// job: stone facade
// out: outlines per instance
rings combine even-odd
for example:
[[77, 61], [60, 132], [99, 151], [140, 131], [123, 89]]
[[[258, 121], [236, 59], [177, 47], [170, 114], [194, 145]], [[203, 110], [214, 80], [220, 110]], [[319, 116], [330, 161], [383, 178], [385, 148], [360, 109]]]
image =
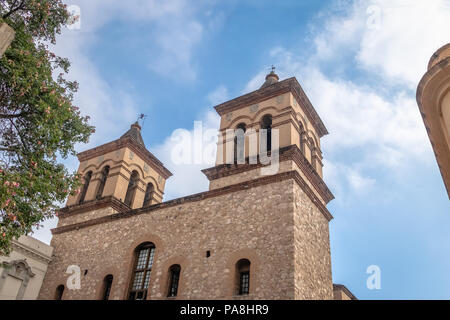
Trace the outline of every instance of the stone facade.
[[[248, 297], [257, 299], [332, 298], [332, 288], [328, 236], [328, 222], [306, 197], [292, 179], [289, 179], [197, 201], [193, 201], [167, 208], [153, 210], [126, 218], [73, 230], [55, 235], [52, 245], [58, 253], [50, 266], [45, 285], [40, 295], [40, 299], [52, 299], [57, 286], [66, 282], [66, 267], [74, 264], [89, 272], [81, 279], [82, 290], [65, 291], [64, 299], [98, 299], [101, 294], [100, 289], [103, 278], [110, 273], [114, 276], [111, 299], [126, 299], [134, 250], [141, 242], [150, 241], [156, 245], [156, 254], [149, 288], [149, 297], [158, 299], [167, 297], [167, 270], [175, 263], [181, 265], [180, 291], [178, 299], [219, 299], [234, 297], [234, 265], [241, 257], [251, 260], [252, 292]], [[318, 242], [318, 234], [326, 232], [326, 239]], [[310, 277], [311, 271], [318, 277]], [[207, 250], [212, 254], [206, 258]]]
[[[272, 72], [262, 89], [215, 107], [222, 117], [221, 130], [232, 128], [246, 119], [254, 120], [245, 124], [255, 126], [261, 119], [247, 113], [256, 112], [255, 102], [262, 117], [268, 114], [275, 120], [280, 113], [285, 118], [282, 123], [273, 121], [273, 128], [280, 127], [279, 169], [275, 174], [263, 175], [261, 164], [249, 164], [250, 153], [246, 152], [246, 164], [221, 164], [219, 155], [216, 166], [203, 171], [210, 181], [209, 191], [165, 202], [161, 201], [165, 183], [170, 174], [157, 159], [143, 152], [132, 158], [125, 156], [143, 144], [138, 125], [132, 125], [132, 133], [113, 142], [80, 154], [80, 172], [92, 171], [92, 176], [96, 177], [107, 162], [115, 173], [108, 176], [104, 193], [96, 197], [97, 184], [86, 183], [86, 200], [80, 202], [78, 197], [69, 198], [67, 207], [60, 210], [58, 227], [53, 231], [52, 245], [55, 249], [55, 256], [50, 266], [39, 299], [103, 299], [107, 290], [109, 299], [126, 299], [132, 296], [133, 285], [141, 272], [139, 255], [144, 251], [140, 245], [145, 244], [154, 255], [146, 255], [146, 261], [152, 261], [151, 270], [141, 274], [150, 275], [145, 299], [334, 299], [329, 234], [329, 221], [333, 218], [326, 206], [333, 196], [322, 179], [322, 158], [319, 138], [327, 132], [295, 78], [279, 82]], [[63, 290], [62, 298], [57, 288], [64, 288], [68, 277], [66, 270], [69, 265], [80, 266], [81, 289]], [[124, 202], [133, 186], [131, 168], [140, 173], [136, 188], [142, 193], [128, 206]], [[145, 186], [149, 181], [155, 185], [156, 200], [147, 206], [141, 205]], [[173, 273], [173, 266], [180, 267], [179, 279], [176, 296], [168, 294]], [[242, 274], [249, 275], [249, 292], [242, 293]], [[239, 269], [243, 258], [249, 264], [244, 271]], [[111, 284], [105, 292], [105, 279], [113, 279]], [[219, 139], [219, 154], [224, 141]], [[141, 170], [146, 164], [148, 175]], [[305, 152], [305, 147], [311, 148], [310, 152]]]

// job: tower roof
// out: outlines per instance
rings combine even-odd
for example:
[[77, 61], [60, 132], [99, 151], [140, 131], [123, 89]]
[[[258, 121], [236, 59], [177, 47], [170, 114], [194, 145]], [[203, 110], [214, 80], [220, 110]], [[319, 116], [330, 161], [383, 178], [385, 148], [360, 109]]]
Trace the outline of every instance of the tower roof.
[[[278, 76], [272, 71], [267, 77], [266, 83], [259, 89], [220, 104], [214, 107], [217, 112], [222, 116], [228, 113], [246, 106], [249, 106], [274, 97], [287, 92], [291, 92], [305, 113], [311, 123], [315, 128], [320, 138], [328, 133], [328, 131], [300, 85], [295, 77], [292, 77], [278, 82]], [[273, 82], [270, 85], [268, 81]], [[268, 82], [267, 86], [264, 85]]]
[[259, 88], [265, 88], [274, 84], [278, 82], [279, 80], [279, 79], [278, 75], [274, 72], [275, 68], [273, 67], [272, 66], [272, 71], [266, 76], [265, 80], [266, 80], [262, 86]]
[[77, 154], [77, 156], [80, 162], [103, 155], [110, 152], [126, 147], [130, 149], [138, 155], [158, 172], [166, 179], [172, 175], [172, 174], [146, 147], [141, 134], [141, 127], [138, 122], [135, 122], [126, 133], [121, 136], [120, 138], [113, 141]]
[[130, 138], [132, 141], [144, 147], [145, 149], [145, 144], [141, 135], [140, 130], [141, 132], [141, 127], [137, 121], [135, 123], [131, 125], [130, 129], [123, 135], [119, 138], [122, 139]]

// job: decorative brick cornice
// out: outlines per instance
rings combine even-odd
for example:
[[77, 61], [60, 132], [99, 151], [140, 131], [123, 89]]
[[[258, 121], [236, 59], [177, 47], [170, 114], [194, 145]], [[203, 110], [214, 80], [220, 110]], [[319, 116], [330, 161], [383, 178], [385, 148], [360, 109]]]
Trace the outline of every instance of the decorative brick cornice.
[[118, 199], [112, 196], [109, 196], [98, 199], [96, 199], [84, 202], [83, 203], [65, 207], [58, 211], [58, 217], [63, 218], [77, 214], [83, 213], [88, 211], [92, 211], [107, 207], [111, 207], [118, 212], [122, 212], [127, 211], [131, 209], [129, 206], [122, 202]]
[[259, 89], [250, 93], [241, 96], [216, 106], [215, 107], [216, 111], [222, 116], [227, 113], [245, 106], [255, 104], [288, 92], [291, 92], [303, 110], [320, 137], [329, 134], [325, 126], [295, 77], [292, 77], [276, 83], [267, 87]]
[[150, 214], [155, 211], [191, 202], [196, 202], [223, 195], [260, 186], [292, 179], [296, 182], [310, 199], [317, 207], [327, 220], [327, 221], [331, 221], [333, 217], [326, 207], [322, 203], [297, 171], [290, 171], [274, 175], [260, 178], [225, 187], [218, 189], [192, 195], [153, 205], [145, 208], [130, 210], [74, 224], [60, 227], [52, 229], [52, 234], [59, 234], [88, 227], [91, 226], [144, 214]]
[[[281, 162], [291, 160], [295, 162], [305, 175], [325, 202], [327, 203], [334, 199], [334, 196], [329, 189], [326, 184], [300, 150], [295, 144], [287, 147], [280, 148], [279, 153], [279, 161]], [[256, 164], [249, 164], [250, 160], [248, 156], [245, 160], [246, 164], [225, 164], [202, 170], [202, 171], [210, 181], [229, 176], [256, 169], [264, 166], [258, 158]], [[270, 157], [270, 151], [268, 155]]]
[[124, 137], [108, 143], [86, 151], [79, 153], [77, 156], [80, 162], [88, 160], [111, 152], [127, 147], [145, 161], [165, 179], [169, 178], [172, 174], [153, 154], [144, 147], [139, 144], [130, 137]]

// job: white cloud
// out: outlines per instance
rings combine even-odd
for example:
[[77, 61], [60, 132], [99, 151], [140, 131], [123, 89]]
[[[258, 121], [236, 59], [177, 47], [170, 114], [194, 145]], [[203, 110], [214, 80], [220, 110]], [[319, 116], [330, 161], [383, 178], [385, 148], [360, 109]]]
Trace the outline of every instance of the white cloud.
[[[306, 67], [299, 68], [298, 58], [292, 52], [282, 53], [283, 58], [296, 67], [294, 73], [301, 73], [304, 79], [302, 83], [332, 134], [326, 138], [326, 148], [332, 151], [341, 148], [347, 149], [366, 147], [366, 162], [374, 161], [378, 164], [393, 167], [401, 166], [411, 159], [430, 160], [432, 152], [415, 99], [415, 89], [426, 68], [428, 60], [436, 49], [448, 42], [448, 30], [450, 30], [450, 0], [420, 1], [400, 0], [392, 1], [380, 0], [370, 1], [362, 0], [346, 6], [339, 6], [337, 15], [331, 10], [320, 16], [326, 25], [314, 35], [316, 46], [315, 52], [310, 58]], [[351, 69], [352, 62], [364, 69], [366, 78], [376, 79], [381, 76], [379, 83], [369, 84], [347, 81], [342, 78], [332, 78], [324, 75], [325, 71], [320, 71], [322, 62], [333, 61], [336, 65], [344, 64]], [[392, 92], [392, 85], [397, 85], [397, 92]]]
[[[80, 29], [74, 30], [64, 29], [62, 34], [58, 37], [55, 50], [58, 55], [69, 58], [71, 65], [69, 77], [78, 81], [80, 86], [74, 102], [81, 109], [82, 113], [91, 116], [91, 124], [96, 127], [96, 133], [91, 136], [90, 143], [79, 148], [86, 149], [116, 138], [125, 131], [140, 111], [134, 97], [133, 87], [124, 81], [115, 80], [114, 85], [107, 79], [103, 79], [96, 67], [89, 58], [90, 48], [94, 45], [103, 28], [110, 23], [121, 21], [132, 21], [136, 24], [144, 24], [149, 26], [144, 33], [137, 28], [136, 39], [147, 39], [148, 45], [151, 49], [148, 54], [148, 70], [170, 78], [185, 80], [193, 80], [197, 76], [192, 57], [195, 47], [201, 40], [204, 32], [202, 24], [198, 20], [203, 17], [200, 8], [209, 6], [207, 1], [200, 1], [195, 8], [186, 0], [131, 0], [126, 2], [117, 0], [98, 0], [94, 1], [80, 0], [73, 3], [68, 0], [67, 5], [73, 4], [80, 7], [81, 16]], [[218, 18], [211, 13], [207, 18], [213, 20]]]
[[[374, 186], [375, 181], [366, 174], [371, 169], [387, 168], [396, 173], [416, 161], [432, 163], [432, 152], [415, 99], [415, 89], [433, 52], [448, 41], [448, 31], [450, 27], [450, 1], [360, 1], [336, 1], [334, 6], [318, 15], [311, 26], [313, 49], [308, 57], [303, 48], [273, 48], [270, 53], [275, 61], [281, 79], [291, 76], [296, 76], [329, 130], [330, 134], [323, 139], [324, 156], [330, 161], [325, 162], [325, 178], [334, 181], [335, 189], [338, 181], [343, 185], [337, 188], [339, 192], [349, 187], [355, 191]], [[265, 71], [256, 74], [247, 84], [245, 91], [257, 89], [263, 81]], [[362, 72], [362, 76], [350, 77], [348, 72]], [[373, 79], [380, 79], [376, 84]], [[326, 169], [329, 164], [332, 170]]]
[[265, 77], [267, 74], [267, 72], [265, 71], [261, 71], [250, 80], [247, 84], [244, 89], [241, 93], [244, 94], [251, 92], [260, 88], [264, 82], [265, 81]]
[[[210, 30], [221, 26], [214, 22], [219, 19], [221, 14], [205, 16], [202, 12], [209, 8], [211, 3], [203, 0], [197, 1], [195, 7], [189, 0], [131, 0], [127, 1], [115, 0], [80, 0], [75, 3], [81, 8], [81, 29], [78, 31], [88, 38], [110, 23], [131, 21], [137, 26], [134, 39], [145, 39], [148, 58], [148, 69], [171, 79], [194, 80], [196, 76], [195, 64], [193, 56], [196, 46], [200, 44], [204, 33], [204, 23]], [[143, 24], [144, 28], [138, 28]]]
[[375, 71], [380, 70], [386, 78], [405, 83], [410, 89], [415, 89], [420, 79], [426, 70], [427, 64], [433, 52], [449, 41], [448, 32], [450, 28], [450, 1], [446, 0], [420, 1], [391, 1], [382, 0], [373, 2], [381, 8], [381, 19], [379, 29], [371, 30], [365, 30], [364, 35], [357, 58], [365, 68]]
[[[63, 34], [59, 37], [55, 49], [56, 54], [70, 59], [71, 65], [68, 78], [75, 80], [79, 83], [79, 89], [74, 98], [74, 104], [79, 107], [83, 115], [89, 115], [91, 119], [90, 123], [96, 127], [96, 133], [92, 135], [89, 144], [77, 147], [85, 149], [104, 143], [107, 141], [118, 137], [136, 117], [138, 113], [138, 109], [132, 95], [129, 91], [122, 89], [128, 86], [123, 82], [117, 86], [112, 86], [105, 80], [101, 76], [95, 66], [87, 56], [87, 52], [92, 42], [96, 40], [94, 35], [88, 37], [75, 31], [69, 30], [65, 30]], [[116, 116], [121, 113], [120, 117]]]
[[349, 170], [348, 168], [348, 177], [350, 186], [357, 192], [361, 192], [364, 193], [368, 191], [375, 184], [376, 180], [372, 178], [363, 176], [357, 171], [350, 168]]
[[[66, 1], [68, 5], [76, 5], [80, 7], [81, 18], [79, 30], [73, 29], [64, 29], [62, 33], [58, 38], [54, 50], [60, 56], [69, 58], [71, 65], [69, 78], [78, 81], [80, 86], [73, 103], [78, 106], [84, 115], [89, 115], [91, 119], [90, 123], [96, 127], [96, 133], [92, 135], [89, 144], [75, 147], [80, 151], [93, 147], [119, 137], [136, 118], [139, 111], [133, 96], [133, 88], [124, 82], [113, 85], [103, 78], [89, 57], [89, 50], [95, 42], [102, 28], [109, 23], [120, 21], [130, 21], [149, 24], [148, 32], [143, 34], [136, 32], [136, 38], [146, 37], [153, 53], [148, 57], [149, 69], [161, 75], [178, 79], [191, 80], [195, 79], [195, 69], [192, 58], [195, 47], [201, 40], [203, 35], [203, 27], [197, 18], [198, 12], [194, 11], [193, 7], [187, 0], [132, 0], [128, 1], [114, 0], [80, 0], [75, 2]], [[50, 228], [56, 227], [57, 218], [44, 222], [45, 227], [35, 231], [34, 236], [43, 241], [49, 243], [51, 238]], [[65, 161], [70, 170], [74, 171], [78, 166], [77, 159], [71, 158]], [[211, 29], [218, 24], [213, 22], [218, 18], [212, 14], [208, 17], [212, 22]], [[187, 174], [180, 177], [189, 181]], [[207, 2], [196, 3], [200, 7]], [[196, 174], [192, 172], [193, 176], [197, 178]]]
[[[164, 200], [168, 200], [208, 190], [209, 182], [206, 177], [200, 170], [214, 166], [217, 137], [217, 131], [219, 127], [220, 118], [214, 110], [209, 109], [201, 115], [200, 121], [202, 125], [202, 130], [204, 134], [207, 130], [211, 133], [209, 137], [205, 136], [201, 137], [202, 150], [193, 149], [193, 143], [187, 147], [191, 152], [187, 163], [179, 163], [178, 159], [173, 156], [173, 151], [176, 146], [179, 146], [180, 142], [171, 138], [180, 130], [182, 130], [193, 138], [196, 136], [194, 128], [186, 129], [180, 129], [174, 130], [172, 136], [165, 139], [164, 143], [154, 148], [154, 153], [165, 165], [174, 174], [169, 179], [166, 184]], [[195, 158], [199, 153], [203, 153], [202, 159], [197, 162]], [[206, 149], [208, 146], [213, 148]]]
[[350, 195], [356, 194], [361, 196], [370, 194], [376, 186], [376, 179], [371, 177], [365, 176], [361, 171], [360, 164], [352, 164], [348, 165], [337, 161], [335, 162], [325, 159], [324, 160], [324, 174], [326, 177], [326, 181], [330, 188], [332, 189], [337, 201], [340, 203], [345, 203], [354, 199]]
[[209, 103], [213, 106], [215, 106], [221, 103], [226, 102], [229, 98], [229, 94], [228, 90], [225, 86], [221, 85], [209, 94], [208, 93], [207, 99]]
[[315, 58], [321, 60], [334, 59], [346, 52], [350, 51], [354, 53], [354, 62], [367, 71], [377, 73], [392, 84], [405, 85], [410, 89], [414, 90], [426, 69], [428, 61], [434, 51], [449, 41], [448, 34], [450, 27], [450, 1], [446, 0], [418, 1], [414, 0], [359, 0], [347, 5], [345, 10], [341, 5], [336, 16], [336, 8], [325, 13], [321, 17], [321, 21], [326, 22], [315, 38], [316, 51]]
[[378, 164], [389, 166], [399, 165], [410, 157], [423, 158], [429, 150], [429, 146], [423, 124], [414, 99], [403, 92], [398, 93], [388, 98], [383, 97], [374, 89], [341, 80], [330, 80], [317, 70], [309, 69], [305, 74], [303, 85], [310, 98], [321, 116], [331, 134], [324, 139], [326, 151], [335, 152], [355, 148], [363, 149], [371, 158], [376, 160]]
[[[273, 54], [281, 71], [280, 74], [287, 74], [286, 69], [298, 78], [311, 101], [326, 125], [330, 135], [324, 137], [324, 148], [326, 152], [337, 153], [348, 150], [357, 149], [366, 153], [367, 162], [390, 167], [397, 166], [410, 157], [419, 158], [426, 158], [430, 148], [417, 105], [413, 97], [404, 91], [400, 91], [389, 97], [384, 97], [378, 89], [358, 84], [342, 79], [330, 79], [319, 70], [316, 65], [300, 63], [301, 58], [297, 58], [293, 52], [278, 48]], [[247, 89], [252, 88], [260, 79], [261, 72], [248, 82]]]
[[157, 35], [154, 40], [159, 50], [155, 50], [149, 57], [149, 67], [154, 71], [165, 76], [177, 79], [181, 78], [185, 80], [195, 80], [196, 76], [195, 68], [192, 61], [192, 52], [195, 45], [199, 43], [202, 37], [203, 27], [198, 21], [179, 21], [175, 20], [170, 24], [158, 22]]

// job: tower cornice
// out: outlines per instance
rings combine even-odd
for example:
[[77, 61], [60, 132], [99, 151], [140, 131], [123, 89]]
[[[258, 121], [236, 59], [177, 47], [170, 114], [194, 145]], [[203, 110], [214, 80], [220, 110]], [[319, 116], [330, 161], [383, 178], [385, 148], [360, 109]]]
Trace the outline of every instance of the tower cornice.
[[297, 80], [294, 76], [287, 79], [259, 89], [231, 100], [218, 105], [213, 108], [222, 116], [228, 113], [245, 106], [255, 104], [260, 102], [285, 93], [291, 92], [303, 110], [320, 137], [328, 134], [327, 129]]
[[173, 175], [153, 154], [140, 144], [135, 142], [131, 137], [126, 136], [111, 142], [102, 145], [77, 154], [77, 156], [80, 162], [86, 161], [99, 156], [124, 148], [128, 148], [140, 157], [145, 161], [165, 179]]
[[294, 170], [292, 171], [284, 172], [270, 176], [266, 176], [218, 189], [204, 192], [156, 204], [148, 207], [130, 210], [109, 215], [81, 222], [55, 228], [51, 230], [53, 235], [72, 231], [100, 224], [144, 214], [149, 214], [155, 211], [170, 207], [178, 206], [187, 203], [198, 202], [208, 198], [212, 198], [239, 191], [288, 180], [292, 180], [300, 186], [307, 196], [317, 207], [324, 217], [328, 222], [334, 219], [332, 215], [315, 194], [298, 172]]
[[[297, 165], [314, 188], [326, 204], [327, 203], [334, 199], [334, 196], [327, 186], [326, 184], [300, 150], [295, 144], [287, 147], [280, 148], [279, 153], [279, 161], [281, 162], [291, 160]], [[245, 160], [246, 164], [224, 164], [202, 170], [202, 171], [207, 177], [209, 181], [210, 181], [256, 169], [265, 166], [258, 160], [256, 164], [249, 164], [249, 156]]]

